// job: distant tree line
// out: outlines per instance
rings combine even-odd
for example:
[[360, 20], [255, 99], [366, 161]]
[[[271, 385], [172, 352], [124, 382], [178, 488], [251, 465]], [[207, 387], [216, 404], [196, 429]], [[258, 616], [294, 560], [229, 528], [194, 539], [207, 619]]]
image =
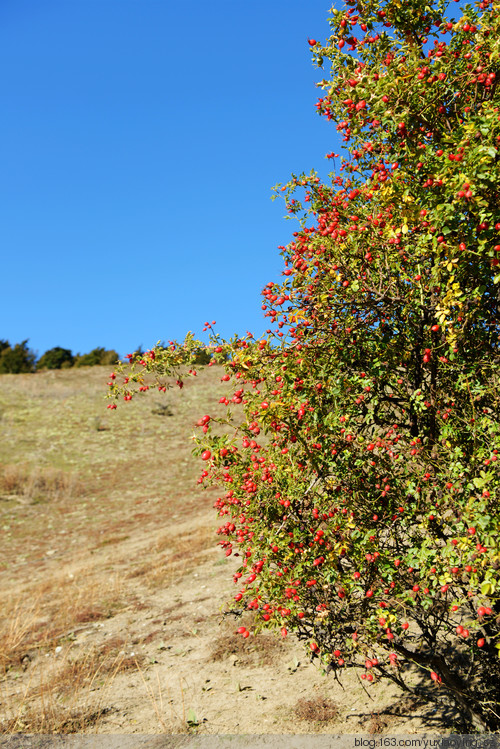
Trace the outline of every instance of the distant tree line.
[[85, 354], [73, 354], [71, 350], [60, 347], [55, 347], [48, 350], [38, 359], [35, 353], [28, 346], [28, 340], [11, 345], [8, 340], [0, 340], [0, 374], [10, 373], [14, 374], [35, 372], [44, 369], [64, 369], [74, 367], [102, 365], [114, 365], [120, 358], [116, 351], [98, 347]]

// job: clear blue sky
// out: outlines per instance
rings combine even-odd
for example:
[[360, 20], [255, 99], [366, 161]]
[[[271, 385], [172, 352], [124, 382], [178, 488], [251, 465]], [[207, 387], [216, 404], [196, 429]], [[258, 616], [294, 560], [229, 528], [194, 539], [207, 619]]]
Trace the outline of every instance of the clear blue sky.
[[283, 264], [276, 246], [288, 243], [297, 225], [284, 219], [284, 202], [270, 200], [272, 185], [288, 180], [290, 173], [316, 168], [325, 176], [330, 167], [324, 154], [339, 147], [336, 129], [316, 114], [315, 103], [320, 93], [313, 84], [324, 76], [312, 65], [307, 36], [322, 40], [328, 35], [329, 0], [191, 0], [2, 0], [0, 4], [0, 240], [1, 250], [0, 337], [14, 343], [26, 339], [38, 355], [56, 345], [83, 353], [97, 346], [116, 349], [122, 355], [142, 344], [146, 349], [160, 339], [183, 338], [188, 329], [201, 336], [204, 320], [217, 320], [217, 329], [225, 336], [250, 330], [257, 335], [268, 326], [261, 310], [260, 290], [267, 281], [279, 279]]

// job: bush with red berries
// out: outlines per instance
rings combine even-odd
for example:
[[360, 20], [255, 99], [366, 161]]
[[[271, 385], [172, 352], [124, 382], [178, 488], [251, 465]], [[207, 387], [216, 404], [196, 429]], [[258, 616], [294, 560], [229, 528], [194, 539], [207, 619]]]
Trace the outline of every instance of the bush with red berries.
[[[199, 453], [203, 460], [202, 480], [222, 487], [216, 505], [222, 523], [218, 532], [227, 555], [238, 554], [241, 560], [232, 607], [255, 611], [255, 631], [264, 627], [297, 634], [327, 673], [355, 668], [366, 684], [388, 678], [408, 690], [423, 690], [430, 700], [448, 696], [463, 714], [463, 731], [500, 731], [500, 419], [500, 95], [500, 30], [498, 2], [488, 0], [463, 8], [436, 0], [350, 0], [330, 17], [330, 34], [324, 42], [309, 40], [314, 60], [324, 74], [317, 109], [344, 136], [346, 155], [326, 154], [336, 168], [327, 184], [314, 173], [297, 175], [277, 191], [299, 223], [290, 243], [281, 249], [284, 261], [283, 281], [266, 284], [262, 306], [270, 326], [265, 336], [221, 341], [213, 334], [210, 363], [224, 365], [223, 380], [234, 384], [226, 419], [200, 418]], [[164, 376], [183, 372], [203, 346], [189, 335], [184, 343], [151, 349], [109, 383], [111, 397], [131, 399], [136, 390], [146, 391], [144, 373], [155, 373], [157, 387], [166, 388]], [[214, 421], [226, 424], [224, 435], [212, 429]]]

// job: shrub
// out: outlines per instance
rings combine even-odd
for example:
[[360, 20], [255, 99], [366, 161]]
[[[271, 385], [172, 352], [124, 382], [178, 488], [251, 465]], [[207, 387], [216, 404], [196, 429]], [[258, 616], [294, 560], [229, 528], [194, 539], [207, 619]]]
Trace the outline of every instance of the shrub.
[[35, 364], [36, 356], [34, 352], [29, 349], [27, 345], [28, 341], [26, 340], [13, 346], [6, 341], [0, 341], [0, 374], [7, 373], [16, 374], [33, 372], [35, 368]]
[[82, 355], [78, 354], [75, 359], [75, 366], [79, 367], [84, 366], [110, 365], [111, 366], [115, 364], [119, 359], [119, 354], [113, 350], [107, 350], [101, 347], [97, 347], [88, 353]]
[[209, 364], [211, 360], [212, 356], [210, 352], [205, 349], [200, 349], [196, 354], [194, 360], [194, 364], [202, 366]]
[[40, 358], [37, 363], [37, 370], [46, 369], [59, 369], [72, 367], [75, 361], [75, 358], [72, 353], [71, 350], [59, 347], [55, 347], [46, 351]]
[[[444, 692], [461, 710], [465, 731], [499, 731], [500, 692], [499, 413], [500, 98], [497, 87], [500, 31], [497, 4], [488, 0], [457, 10], [459, 18], [445, 17], [445, 3], [434, 0], [367, 0], [361, 6], [350, 0], [330, 18], [331, 34], [323, 45], [309, 39], [316, 64], [328, 67], [317, 109], [341, 131], [348, 149], [331, 181], [323, 184], [315, 173], [296, 175], [282, 188], [288, 212], [301, 222], [290, 243], [283, 248], [284, 280], [264, 287], [264, 308], [271, 324], [264, 337], [213, 341], [211, 363], [226, 361], [224, 379], [235, 383], [226, 419], [200, 418], [199, 452], [205, 467], [199, 480], [223, 487], [215, 505], [223, 522], [218, 532], [227, 555], [239, 553], [242, 563], [233, 580], [239, 586], [231, 606], [256, 612], [256, 631], [265, 627], [296, 633], [326, 672], [356, 668], [366, 684], [389, 678], [407, 690], [417, 690], [416, 676], [429, 685], [428, 698], [439, 700]], [[144, 393], [143, 372], [156, 372], [158, 388], [166, 387], [162, 377], [193, 361], [200, 344], [189, 334], [183, 344], [154, 348], [110, 383], [110, 396], [130, 401], [139, 388]], [[216, 435], [210, 427], [218, 421], [234, 429], [230, 435]]]

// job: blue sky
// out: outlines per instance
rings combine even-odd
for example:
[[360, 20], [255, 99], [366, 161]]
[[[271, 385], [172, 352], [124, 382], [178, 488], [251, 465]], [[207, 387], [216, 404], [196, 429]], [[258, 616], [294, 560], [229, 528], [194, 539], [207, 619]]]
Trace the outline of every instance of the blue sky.
[[160, 339], [183, 338], [188, 329], [200, 336], [205, 320], [217, 320], [217, 328], [225, 337], [250, 330], [257, 335], [268, 326], [262, 314], [260, 290], [267, 281], [279, 279], [283, 264], [276, 246], [288, 243], [297, 225], [285, 219], [284, 202], [270, 200], [272, 185], [286, 181], [290, 174], [317, 168], [324, 176], [330, 168], [324, 154], [340, 147], [335, 127], [317, 116], [314, 105], [319, 95], [314, 83], [324, 76], [312, 66], [307, 36], [322, 40], [328, 35], [328, 0], [191, 0], [2, 0], [0, 7], [0, 102], [0, 239], [2, 262], [0, 305], [0, 337], [14, 343], [26, 339], [38, 355], [56, 345], [83, 353], [97, 346], [116, 349], [122, 355], [142, 344], [146, 349]]

